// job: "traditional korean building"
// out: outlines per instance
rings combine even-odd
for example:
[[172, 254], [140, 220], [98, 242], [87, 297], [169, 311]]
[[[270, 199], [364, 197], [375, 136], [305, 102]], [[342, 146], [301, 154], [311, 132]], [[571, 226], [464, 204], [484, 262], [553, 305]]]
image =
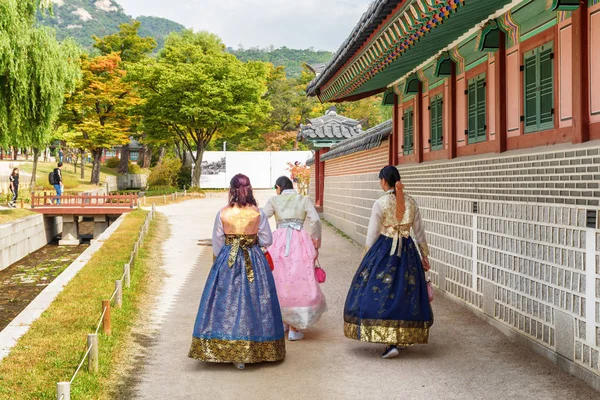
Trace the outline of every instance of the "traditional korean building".
[[417, 199], [427, 226], [433, 271], [432, 279], [442, 292], [600, 390], [600, 231], [598, 227], [600, 188], [600, 0], [375, 0], [331, 60], [308, 86], [308, 93], [324, 102], [352, 101], [383, 92], [384, 103], [393, 108], [393, 120], [322, 150], [314, 161], [316, 186], [324, 189], [310, 194], [323, 208], [324, 217], [358, 242], [364, 242], [372, 204], [381, 194], [376, 173], [387, 164], [397, 165], [407, 189]]

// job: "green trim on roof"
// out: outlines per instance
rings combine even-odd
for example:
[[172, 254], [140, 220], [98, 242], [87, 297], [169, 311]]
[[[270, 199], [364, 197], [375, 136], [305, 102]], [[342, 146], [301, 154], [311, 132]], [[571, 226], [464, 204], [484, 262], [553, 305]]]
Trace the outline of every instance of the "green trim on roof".
[[578, 9], [580, 2], [579, 0], [553, 0], [552, 4], [550, 8], [551, 11], [574, 11]]
[[419, 85], [421, 82], [416, 74], [411, 74], [406, 80], [406, 82], [403, 93], [406, 95], [410, 94], [414, 94], [418, 93], [419, 89]]
[[392, 106], [394, 105], [395, 95], [393, 88], [388, 88], [384, 94], [383, 93], [383, 97], [381, 105], [384, 106]]
[[501, 29], [499, 25], [495, 20], [491, 20], [486, 23], [478, 36], [477, 43], [477, 50], [481, 52], [484, 51], [498, 51], [500, 42]]
[[521, 37], [521, 41], [523, 41], [527, 40], [532, 37], [533, 37], [542, 32], [556, 25], [557, 23], [557, 19], [552, 19], [541, 26], [529, 32]]
[[440, 55], [441, 56], [437, 59], [434, 74], [434, 76], [439, 77], [449, 77], [451, 74], [452, 63], [455, 62], [451, 58], [449, 52], [445, 52]]

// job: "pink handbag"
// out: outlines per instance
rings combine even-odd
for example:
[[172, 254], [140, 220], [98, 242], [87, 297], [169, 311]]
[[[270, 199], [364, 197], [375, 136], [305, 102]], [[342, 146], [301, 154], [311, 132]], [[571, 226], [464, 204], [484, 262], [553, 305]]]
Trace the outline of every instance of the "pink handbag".
[[317, 280], [318, 283], [324, 283], [326, 280], [326, 272], [322, 269], [318, 260], [319, 259], [315, 260], [315, 276]]
[[434, 288], [432, 283], [431, 280], [428, 280], [426, 286], [427, 286], [427, 290], [428, 298], [429, 302], [433, 302], [434, 298]]

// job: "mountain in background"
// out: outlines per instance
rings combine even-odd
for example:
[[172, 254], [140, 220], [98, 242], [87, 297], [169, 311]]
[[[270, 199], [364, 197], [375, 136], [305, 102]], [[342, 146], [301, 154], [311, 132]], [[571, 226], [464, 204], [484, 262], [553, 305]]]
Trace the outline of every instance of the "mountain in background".
[[[94, 43], [92, 36], [102, 37], [118, 32], [120, 24], [129, 23], [134, 19], [125, 13], [123, 7], [115, 0], [53, 0], [52, 13], [38, 13], [37, 20], [39, 24], [55, 28], [59, 41], [71, 36], [82, 46], [91, 50]], [[267, 48], [227, 48], [228, 52], [245, 62], [250, 60], [269, 62], [277, 66], [285, 66], [287, 77], [294, 78], [300, 77], [303, 63], [314, 64], [325, 63], [331, 59], [333, 53], [326, 51], [316, 51], [312, 49], [298, 50], [285, 47], [276, 49], [271, 46]], [[134, 18], [142, 23], [139, 33], [141, 37], [152, 36], [157, 42], [158, 46], [156, 50], [160, 50], [164, 44], [164, 40], [168, 34], [174, 31], [179, 32], [186, 28], [182, 25], [166, 18], [147, 16]]]
[[333, 53], [326, 51], [316, 51], [313, 49], [300, 50], [283, 47], [276, 49], [271, 46], [267, 48], [251, 48], [247, 49], [239, 48], [240, 49], [227, 48], [227, 51], [234, 55], [239, 59], [244, 62], [249, 60], [269, 62], [277, 66], [286, 66], [286, 75], [291, 78], [295, 78], [301, 76], [302, 66], [303, 63], [312, 64], [326, 63], [332, 58]]
[[[120, 24], [129, 23], [134, 19], [125, 13], [122, 7], [114, 0], [53, 0], [52, 14], [47, 12], [43, 15], [38, 13], [37, 20], [39, 24], [56, 29], [58, 39], [62, 40], [67, 37], [73, 37], [80, 45], [91, 50], [94, 41], [91, 36], [103, 37], [118, 32]], [[164, 18], [154, 17], [139, 17], [135, 19], [141, 22], [140, 36], [153, 36], [158, 44], [157, 50], [163, 47], [165, 37], [171, 32], [186, 29], [183, 25]]]

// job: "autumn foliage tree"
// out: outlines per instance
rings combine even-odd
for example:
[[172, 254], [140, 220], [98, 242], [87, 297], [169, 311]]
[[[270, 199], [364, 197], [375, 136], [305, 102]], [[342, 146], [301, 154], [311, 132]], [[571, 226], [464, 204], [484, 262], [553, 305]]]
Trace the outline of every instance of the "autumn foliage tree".
[[106, 56], [98, 56], [93, 58], [83, 57], [82, 62], [83, 77], [77, 89], [74, 93], [67, 95], [62, 120], [69, 130], [77, 133], [72, 139], [80, 147], [90, 151], [93, 158], [93, 164], [90, 182], [99, 185], [101, 157], [104, 149], [127, 144], [131, 131], [131, 127], [137, 117], [131, 111], [142, 102], [132, 84], [124, 81], [126, 73], [122, 66], [120, 57], [116, 52]]

